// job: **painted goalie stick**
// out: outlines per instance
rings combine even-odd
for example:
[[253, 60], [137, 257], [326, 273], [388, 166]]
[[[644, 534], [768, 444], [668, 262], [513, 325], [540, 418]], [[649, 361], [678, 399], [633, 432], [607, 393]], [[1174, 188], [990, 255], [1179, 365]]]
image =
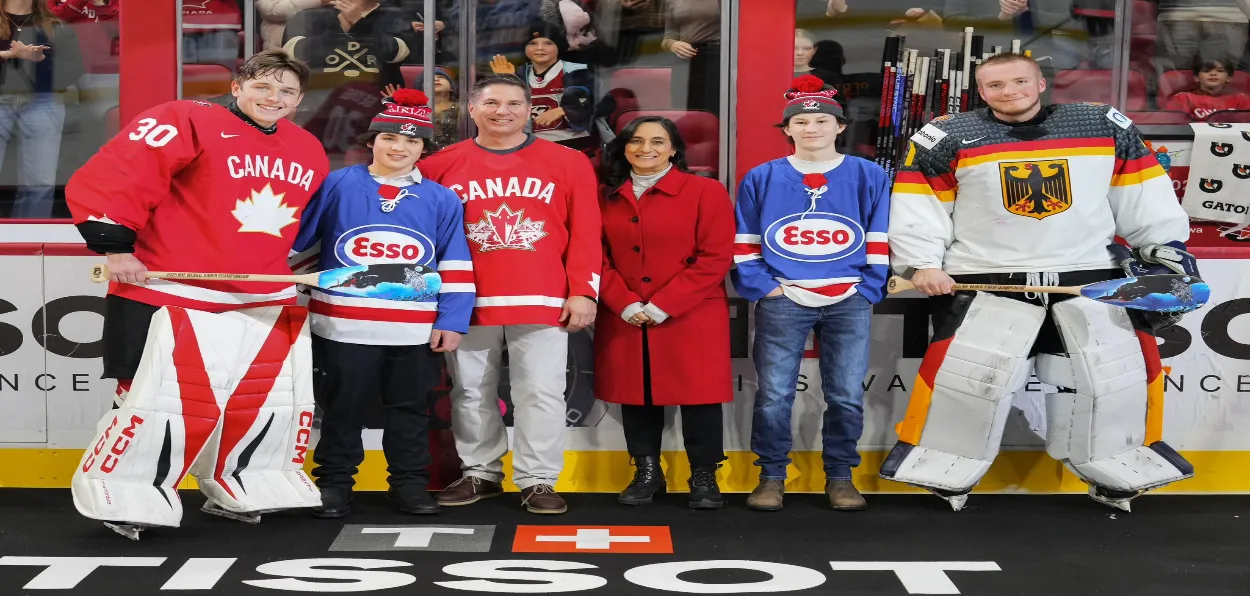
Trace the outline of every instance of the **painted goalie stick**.
[[[1147, 275], [1117, 279], [1077, 286], [1044, 286], [977, 284], [954, 284], [952, 289], [969, 291], [1054, 293], [1075, 295], [1113, 305], [1145, 311], [1182, 313], [1196, 310], [1209, 302], [1210, 292], [1208, 285], [1200, 278], [1187, 275], [1170, 274], [1166, 275]], [[888, 281], [887, 293], [894, 294], [915, 288], [911, 282], [895, 275]]]
[[[426, 266], [414, 263], [387, 263], [338, 268], [302, 274], [281, 275], [269, 274], [159, 272], [151, 271], [146, 273], [147, 277], [157, 279], [260, 282], [289, 282], [318, 288], [333, 294], [360, 297], [402, 301], [424, 300], [438, 295], [442, 285], [441, 276], [437, 271]], [[95, 283], [109, 282], [109, 273], [106, 265], [94, 265], [90, 276]]]

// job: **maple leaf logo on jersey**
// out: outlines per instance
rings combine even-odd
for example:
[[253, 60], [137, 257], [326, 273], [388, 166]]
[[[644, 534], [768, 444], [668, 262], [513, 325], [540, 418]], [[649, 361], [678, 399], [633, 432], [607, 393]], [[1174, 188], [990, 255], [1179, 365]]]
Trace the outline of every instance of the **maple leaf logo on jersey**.
[[283, 228], [298, 221], [292, 216], [298, 209], [285, 204], [284, 199], [285, 193], [274, 194], [270, 185], [268, 184], [259, 192], [253, 189], [250, 197], [245, 200], [236, 200], [236, 208], [231, 212], [241, 225], [237, 232], [256, 232], [281, 237]]
[[494, 212], [486, 211], [477, 223], [467, 223], [467, 239], [478, 244], [481, 252], [502, 249], [535, 250], [532, 244], [548, 234], [542, 230], [546, 222], [536, 222], [524, 217], [524, 209], [514, 212], [504, 203]]

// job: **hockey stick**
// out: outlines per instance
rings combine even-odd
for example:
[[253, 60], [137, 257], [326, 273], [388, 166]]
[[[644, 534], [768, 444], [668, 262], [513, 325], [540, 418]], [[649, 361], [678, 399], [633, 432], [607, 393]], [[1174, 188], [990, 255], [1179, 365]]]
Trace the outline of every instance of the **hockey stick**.
[[[1122, 307], [1155, 312], [1188, 312], [1200, 308], [1209, 300], [1210, 292], [1208, 285], [1201, 278], [1185, 275], [1148, 275], [1118, 279], [1076, 286], [1051, 286], [972, 284], [953, 283], [953, 290], [1000, 292], [1022, 292], [1053, 293], [1075, 295]], [[888, 293], [894, 294], [915, 288], [911, 281], [895, 276], [890, 278], [887, 287]]]
[[[269, 274], [159, 272], [153, 271], [146, 272], [147, 278], [162, 279], [261, 282], [287, 282], [319, 288], [336, 294], [401, 301], [423, 300], [437, 295], [442, 287], [441, 275], [429, 267], [413, 263], [385, 263], [331, 269], [323, 271], [289, 275]], [[109, 271], [105, 265], [94, 265], [91, 274], [92, 282], [101, 283], [109, 281]]]

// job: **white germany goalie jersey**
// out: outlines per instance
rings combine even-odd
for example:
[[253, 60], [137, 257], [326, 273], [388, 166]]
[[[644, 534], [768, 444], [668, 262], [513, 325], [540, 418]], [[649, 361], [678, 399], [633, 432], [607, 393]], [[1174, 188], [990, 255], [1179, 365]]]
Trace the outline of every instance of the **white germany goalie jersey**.
[[1037, 118], [1026, 123], [1008, 124], [991, 117], [985, 109], [939, 117], [911, 136], [905, 161], [894, 181], [888, 236], [893, 269], [902, 275], [908, 268], [941, 268], [950, 274], [1072, 271], [1115, 267], [1106, 246], [1118, 235], [1134, 246], [1189, 240], [1188, 220], [1166, 174], [1129, 119], [1107, 104], [1082, 103], [1045, 106]]

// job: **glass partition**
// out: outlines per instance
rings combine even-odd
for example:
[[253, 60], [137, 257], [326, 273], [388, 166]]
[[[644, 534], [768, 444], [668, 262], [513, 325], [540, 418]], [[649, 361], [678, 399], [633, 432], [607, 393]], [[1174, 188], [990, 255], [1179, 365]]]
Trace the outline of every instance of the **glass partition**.
[[27, 13], [11, 13], [0, 25], [0, 126], [0, 217], [27, 220], [68, 218], [64, 198], [64, 186], [73, 173], [118, 129], [120, 35], [117, 0], [59, 1], [36, 0]]

